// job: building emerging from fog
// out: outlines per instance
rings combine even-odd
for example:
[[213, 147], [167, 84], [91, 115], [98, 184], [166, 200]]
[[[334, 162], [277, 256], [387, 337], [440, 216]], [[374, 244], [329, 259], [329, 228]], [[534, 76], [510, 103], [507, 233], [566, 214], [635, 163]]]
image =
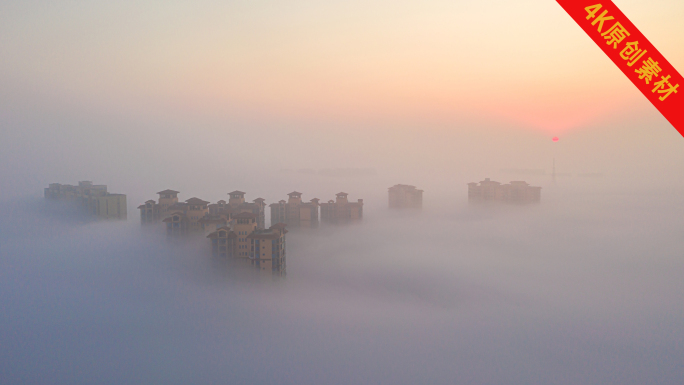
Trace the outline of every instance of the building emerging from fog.
[[310, 202], [302, 202], [301, 193], [295, 191], [288, 194], [289, 198], [287, 202], [282, 200], [269, 206], [271, 210], [271, 224], [284, 223], [291, 227], [297, 227], [314, 228], [319, 226], [319, 199], [315, 198], [310, 200]]
[[89, 214], [98, 219], [110, 219], [127, 220], [127, 206], [125, 194], [119, 194], [107, 193], [107, 185], [95, 185], [90, 181], [80, 181], [77, 186], [71, 185], [64, 185], [57, 183], [50, 184], [49, 187], [44, 189], [44, 195], [46, 199], [53, 200], [70, 201], [75, 203]]
[[150, 200], [137, 207], [141, 213], [141, 224], [148, 224], [162, 222], [166, 223], [168, 234], [172, 236], [204, 232], [205, 235], [214, 232], [220, 227], [228, 225], [236, 214], [247, 212], [255, 215], [257, 227], [263, 229], [265, 225], [265, 203], [263, 198], [257, 198], [251, 203], [245, 202], [244, 192], [236, 191], [229, 193], [229, 201], [221, 200], [214, 204], [198, 198], [191, 198], [183, 202], [179, 202], [178, 197], [179, 192], [172, 190], [159, 191], [159, 202]]
[[169, 207], [178, 203], [178, 196], [179, 192], [177, 191], [167, 189], [157, 193], [159, 196], [158, 202], [151, 200], [146, 201], [143, 205], [138, 206], [141, 216], [141, 224], [147, 224], [156, 223], [167, 217], [169, 213], [168, 211]]
[[389, 208], [422, 208], [423, 190], [418, 190], [415, 186], [409, 185], [398, 184], [388, 189], [389, 199]]
[[286, 225], [282, 223], [275, 224], [268, 229], [256, 229], [256, 215], [245, 212], [236, 215], [233, 228], [227, 226], [221, 227], [207, 236], [212, 245], [212, 252], [215, 257], [227, 258], [232, 260], [239, 266], [250, 267], [261, 271], [270, 272], [275, 275], [282, 276], [286, 275], [286, 254], [285, 229]]
[[536, 203], [540, 202], [541, 191], [541, 187], [531, 186], [527, 183], [523, 181], [513, 181], [508, 184], [502, 184], [487, 178], [479, 183], [468, 183], [468, 196], [469, 202], [478, 202], [497, 201], [511, 203]]
[[342, 192], [336, 194], [336, 201], [331, 200], [326, 203], [320, 203], [321, 217], [321, 221], [325, 223], [342, 224], [353, 222], [362, 220], [363, 214], [363, 199], [360, 199], [356, 202], [349, 202], [347, 197], [349, 194]]
[[265, 230], [256, 230], [246, 237], [250, 240], [250, 262], [252, 267], [264, 271], [270, 271], [275, 275], [284, 276], [286, 273], [286, 248], [285, 235], [287, 232], [285, 223], [278, 223]]

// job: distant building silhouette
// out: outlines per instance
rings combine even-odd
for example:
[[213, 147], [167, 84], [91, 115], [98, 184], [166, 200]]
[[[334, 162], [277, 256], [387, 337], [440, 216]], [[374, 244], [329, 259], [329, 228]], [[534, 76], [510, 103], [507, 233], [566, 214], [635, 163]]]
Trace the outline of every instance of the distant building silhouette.
[[331, 200], [326, 203], [320, 203], [321, 213], [321, 221], [326, 223], [339, 224], [343, 224], [351, 222], [360, 221], [363, 216], [363, 199], [360, 199], [356, 202], [349, 202], [347, 197], [348, 193], [341, 192], [336, 195], [336, 201]]
[[423, 190], [418, 190], [415, 186], [409, 185], [398, 184], [388, 189], [389, 199], [389, 208], [422, 208]]
[[90, 181], [80, 181], [77, 186], [71, 185], [64, 185], [57, 183], [49, 184], [49, 187], [44, 189], [44, 195], [47, 200], [57, 200], [74, 202], [78, 206], [96, 219], [110, 219], [127, 220], [127, 203], [125, 194], [117, 194], [107, 193], [107, 185], [95, 185]]
[[527, 183], [523, 181], [513, 181], [508, 184], [502, 184], [487, 178], [479, 183], [468, 183], [468, 196], [469, 202], [478, 202], [497, 201], [511, 203], [535, 203], [540, 202], [541, 191], [541, 187], [531, 186]]
[[310, 202], [303, 202], [301, 197], [302, 193], [295, 191], [288, 194], [289, 198], [287, 202], [282, 200], [269, 206], [271, 210], [271, 224], [284, 223], [291, 227], [299, 227], [314, 228], [319, 226], [319, 199], [315, 198], [310, 200]]

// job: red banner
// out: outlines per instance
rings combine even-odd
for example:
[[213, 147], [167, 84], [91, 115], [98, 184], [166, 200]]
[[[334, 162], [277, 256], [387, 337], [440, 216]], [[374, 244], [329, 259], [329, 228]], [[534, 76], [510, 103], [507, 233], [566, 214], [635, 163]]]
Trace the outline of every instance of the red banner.
[[652, 103], [671, 124], [684, 136], [684, 79], [675, 69], [655, 48], [648, 40], [610, 0], [556, 0], [579, 25]]

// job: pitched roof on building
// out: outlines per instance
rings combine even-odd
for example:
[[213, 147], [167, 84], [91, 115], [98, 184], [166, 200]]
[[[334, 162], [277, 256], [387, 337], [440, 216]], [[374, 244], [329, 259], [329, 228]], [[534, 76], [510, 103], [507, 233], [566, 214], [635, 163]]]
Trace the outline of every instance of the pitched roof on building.
[[236, 190], [234, 191], [227, 194], [229, 195], [245, 195], [246, 193], [241, 191]]
[[266, 200], [263, 198], [258, 198], [254, 199], [254, 202], [263, 202]]
[[337, 193], [336, 196], [347, 196], [350, 195], [344, 192], [339, 192], [341, 193]]
[[202, 205], [210, 203], [210, 202], [194, 197], [184, 201], [187, 203], [191, 205]]
[[158, 194], [176, 194], [180, 193], [177, 191], [173, 191], [175, 190], [166, 189], [168, 190], [164, 190], [162, 191], [156, 193]]
[[177, 216], [178, 216], [182, 219], [186, 219], [188, 217], [182, 212], [175, 212], [171, 214], [170, 215], [162, 221], [166, 223], [171, 222], [172, 222], [172, 217]]
[[286, 228], [287, 225], [284, 223], [276, 223], [269, 228], [274, 229], [282, 229]]
[[303, 195], [302, 194], [302, 193], [295, 191], [292, 192], [287, 194], [289, 196]]
[[218, 228], [215, 232], [213, 232], [206, 236], [211, 239], [219, 238], [219, 232], [222, 231], [226, 231], [227, 233], [225, 238], [228, 239], [237, 239], [237, 235], [228, 227], [226, 226]]
[[139, 209], [145, 208], [147, 207], [146, 204], [151, 202], [152, 204], [157, 203], [153, 200], [149, 200], [147, 201], [143, 204], [137, 207]]

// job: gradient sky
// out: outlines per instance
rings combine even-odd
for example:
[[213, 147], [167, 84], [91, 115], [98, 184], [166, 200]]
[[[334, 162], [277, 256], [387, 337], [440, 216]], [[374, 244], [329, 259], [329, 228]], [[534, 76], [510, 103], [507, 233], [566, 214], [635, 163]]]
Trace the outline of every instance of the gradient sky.
[[[0, 194], [12, 196], [38, 192], [47, 182], [106, 181], [114, 190], [130, 192], [141, 187], [156, 191], [185, 179], [189, 185], [206, 181], [208, 173], [228, 175], [240, 186], [253, 182], [247, 167], [258, 172], [283, 168], [360, 167], [377, 169], [381, 174], [410, 176], [417, 183], [427, 185], [425, 170], [438, 170], [461, 176], [455, 186], [508, 167], [544, 169], [550, 172], [552, 157], [557, 157], [559, 170], [571, 172], [599, 172], [631, 176], [637, 170], [656, 181], [684, 171], [683, 139], [561, 8], [553, 0], [422, 1], [234, 1], [201, 1], [42, 2], [38, 1], [4, 2], [0, 7], [0, 129], [5, 140], [0, 141]], [[623, 1], [615, 2], [680, 72], [684, 70], [684, 3], [675, 0]], [[169, 149], [186, 153], [181, 162]], [[552, 148], [552, 136], [562, 137]]]
[[[317, 121], [379, 122], [410, 121], [449, 122], [466, 118], [498, 119], [527, 128], [540, 129], [555, 133], [582, 127], [598, 119], [631, 111], [653, 112], [651, 106], [553, 0], [421, 1], [229, 1], [201, 1], [37, 2], [5, 2], [0, 9], [0, 85], [16, 97], [45, 99], [69, 108], [129, 115], [159, 115], [187, 119], [199, 117], [221, 119]], [[684, 26], [681, 22], [684, 3], [675, 0], [617, 1], [618, 5], [676, 68], [684, 68]]]

